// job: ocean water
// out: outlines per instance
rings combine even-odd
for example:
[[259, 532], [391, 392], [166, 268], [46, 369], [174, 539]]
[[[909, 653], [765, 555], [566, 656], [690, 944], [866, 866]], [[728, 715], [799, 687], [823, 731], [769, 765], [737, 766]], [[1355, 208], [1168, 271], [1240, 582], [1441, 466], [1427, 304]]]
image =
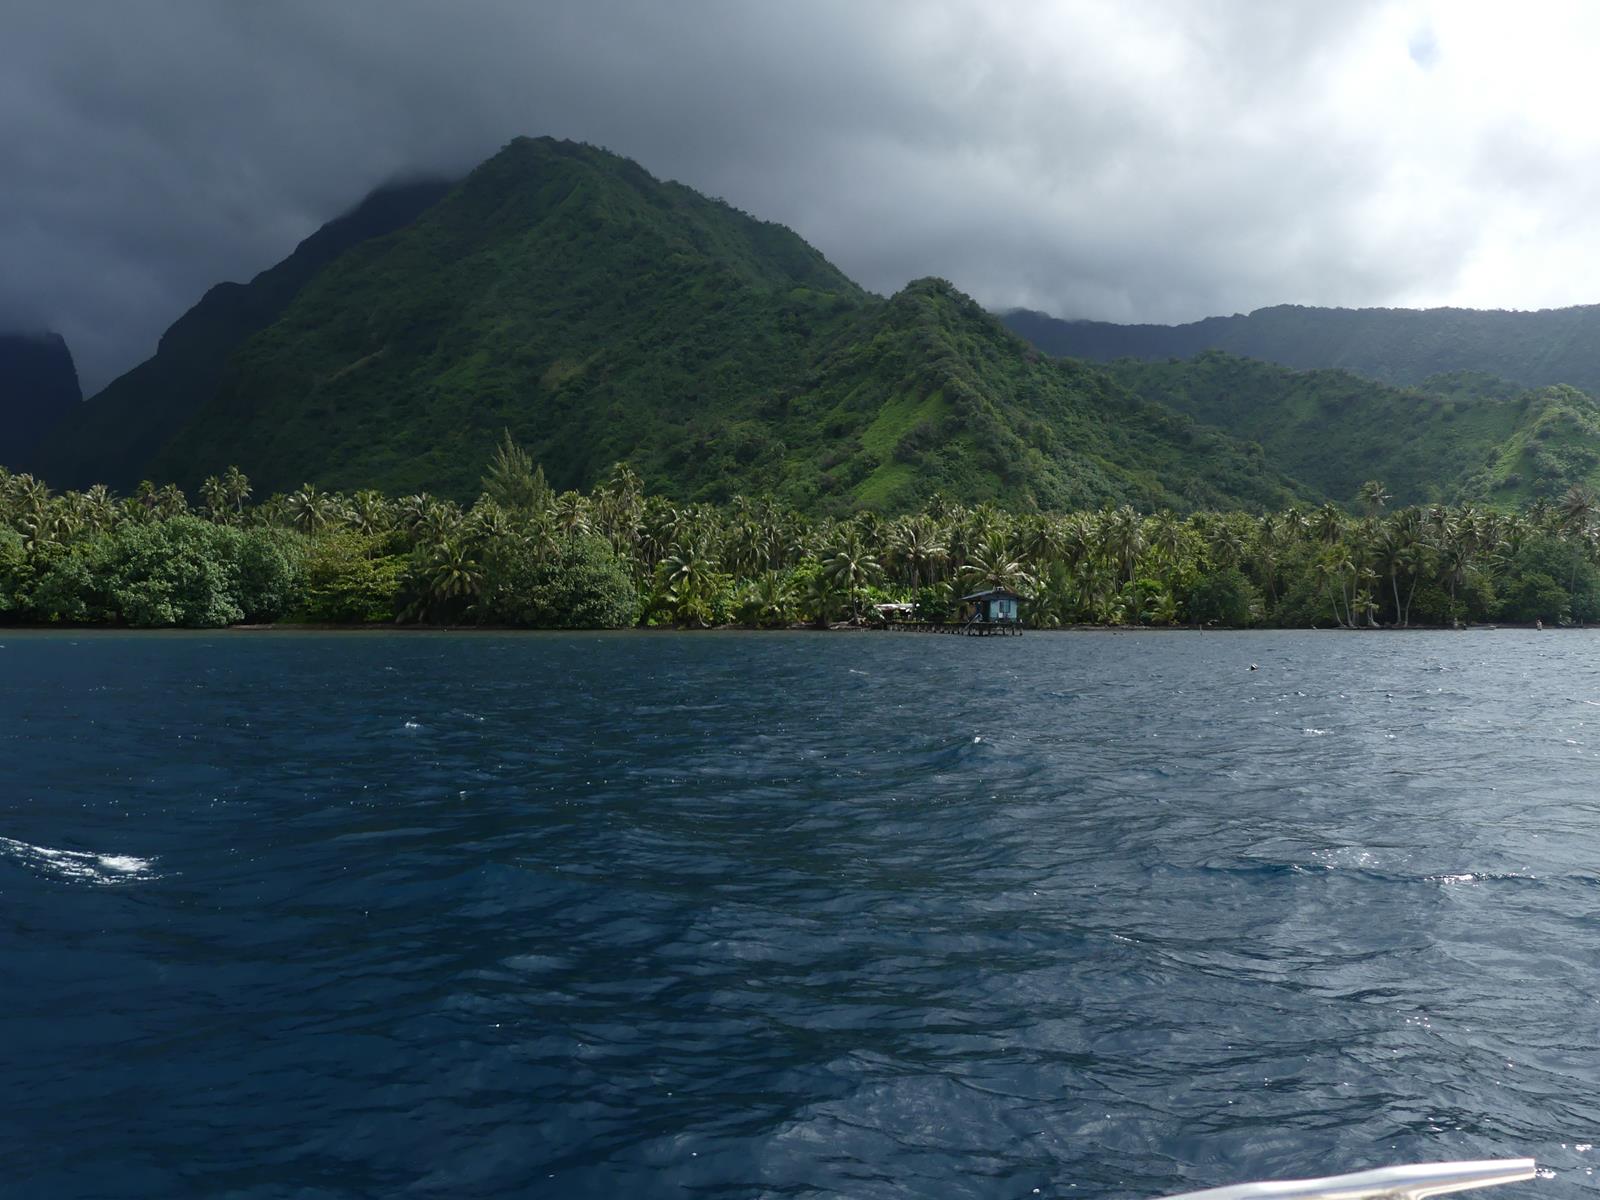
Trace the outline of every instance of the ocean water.
[[1501, 631], [1458, 634], [1042, 634], [991, 640], [895, 635], [0, 634], [0, 1195], [24, 1197], [1098, 1197], [1136, 1199], [1192, 1188], [1417, 1160], [1535, 1155], [1542, 1177], [1499, 1194], [1570, 1200], [1593, 1193], [1600, 1095], [1600, 635]]

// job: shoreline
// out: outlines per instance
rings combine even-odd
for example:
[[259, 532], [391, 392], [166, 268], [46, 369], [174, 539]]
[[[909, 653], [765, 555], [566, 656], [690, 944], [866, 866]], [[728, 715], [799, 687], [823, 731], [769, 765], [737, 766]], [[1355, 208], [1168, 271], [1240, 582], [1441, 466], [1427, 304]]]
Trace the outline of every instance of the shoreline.
[[[181, 634], [208, 635], [321, 633], [422, 635], [433, 634], [560, 634], [567, 635], [626, 634], [657, 635], [696, 634], [901, 634], [905, 632], [844, 624], [824, 628], [803, 624], [774, 628], [731, 625], [708, 627], [664, 626], [576, 629], [481, 624], [457, 625], [299, 623], [274, 623], [205, 627], [140, 627], [105, 625], [35, 624], [0, 626], [0, 641], [8, 634]], [[1600, 625], [1586, 624], [1536, 626], [1531, 624], [1495, 623], [1459, 626], [1423, 625], [1360, 628], [1285, 626], [1104, 625], [1076, 624], [1047, 628], [1025, 628], [1023, 632], [1031, 636], [1071, 633], [1145, 634], [1321, 633], [1347, 635], [1500, 632], [1571, 632], [1600, 629]]]

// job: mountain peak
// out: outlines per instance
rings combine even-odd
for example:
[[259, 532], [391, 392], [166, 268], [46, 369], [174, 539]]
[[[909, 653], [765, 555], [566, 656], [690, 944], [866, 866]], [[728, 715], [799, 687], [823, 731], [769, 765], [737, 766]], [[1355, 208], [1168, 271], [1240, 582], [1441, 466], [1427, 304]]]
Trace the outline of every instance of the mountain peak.
[[0, 465], [18, 471], [36, 471], [35, 457], [40, 444], [82, 399], [74, 362], [63, 337], [47, 330], [22, 332], [0, 332]]
[[[549, 138], [516, 138], [411, 219], [378, 236], [342, 240], [338, 221], [247, 286], [216, 289], [164, 339], [158, 357], [113, 387], [72, 442], [121, 451], [113, 485], [148, 476], [189, 486], [236, 463], [264, 495], [312, 480], [324, 487], [473, 496], [487, 459], [507, 432], [539, 462], [556, 489], [587, 487], [626, 459], [654, 491], [691, 502], [766, 492], [808, 510], [903, 509], [937, 489], [954, 498], [1053, 507], [1114, 501], [1176, 507], [1279, 504], [1294, 488], [1238, 445], [1128, 396], [1100, 374], [1043, 361], [946, 279], [918, 278], [887, 301], [867, 294], [792, 230], [753, 217], [595, 146]], [[211, 322], [221, 336], [207, 335], [208, 313], [246, 309], [252, 318]]]

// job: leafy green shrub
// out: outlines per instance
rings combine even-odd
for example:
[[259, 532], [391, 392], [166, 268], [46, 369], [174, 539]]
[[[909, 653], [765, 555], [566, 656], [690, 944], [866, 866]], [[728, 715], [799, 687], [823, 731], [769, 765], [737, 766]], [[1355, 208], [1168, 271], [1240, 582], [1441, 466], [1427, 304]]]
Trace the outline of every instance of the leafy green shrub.
[[300, 613], [306, 620], [336, 623], [370, 623], [388, 621], [395, 617], [401, 580], [407, 565], [405, 557], [381, 553], [384, 539], [343, 532], [315, 540], [303, 561], [304, 583], [303, 604]]
[[16, 612], [23, 603], [22, 591], [32, 579], [32, 573], [29, 569], [23, 540], [16, 532], [9, 528], [0, 525], [0, 619]]
[[185, 515], [145, 523], [131, 522], [65, 549], [53, 547], [40, 553], [33, 566], [37, 577], [26, 600], [26, 612], [36, 620], [121, 623], [137, 627], [220, 627], [246, 619], [271, 620], [287, 609], [298, 583], [289, 537], [280, 531], [255, 530], [248, 533]]
[[1568, 620], [1571, 615], [1571, 598], [1567, 590], [1546, 573], [1535, 571], [1521, 576], [1507, 592], [1501, 611], [1502, 619], [1521, 622], [1546, 621], [1554, 623]]
[[1183, 598], [1183, 612], [1189, 622], [1237, 627], [1251, 624], [1261, 600], [1260, 593], [1237, 567], [1230, 566], [1210, 571], [1200, 576]]
[[119, 618], [113, 607], [99, 559], [105, 556], [95, 553], [103, 543], [93, 542], [68, 549], [58, 545], [47, 546], [37, 553], [31, 565], [32, 587], [19, 590], [19, 605], [29, 619], [48, 622], [59, 620], [71, 622], [116, 622]]
[[509, 535], [492, 538], [484, 551], [484, 584], [479, 611], [485, 621], [542, 628], [618, 628], [632, 625], [639, 617], [639, 594], [631, 576], [604, 538], [580, 535], [561, 538], [547, 551], [521, 538]]
[[112, 607], [127, 624], [138, 627], [176, 626], [217, 627], [239, 622], [245, 614], [240, 604], [238, 551], [242, 535], [231, 528], [213, 525], [194, 517], [182, 516], [145, 525], [129, 524], [119, 527], [103, 545], [105, 577]]
[[237, 542], [238, 582], [237, 601], [246, 621], [257, 623], [277, 621], [292, 610], [301, 591], [301, 561], [304, 551], [302, 538], [286, 530], [262, 528], [245, 531]]

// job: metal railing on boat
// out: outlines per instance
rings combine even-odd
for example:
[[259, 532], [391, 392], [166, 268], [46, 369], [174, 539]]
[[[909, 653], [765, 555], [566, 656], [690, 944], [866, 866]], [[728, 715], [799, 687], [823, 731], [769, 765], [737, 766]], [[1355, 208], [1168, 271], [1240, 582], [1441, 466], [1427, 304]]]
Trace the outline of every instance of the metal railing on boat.
[[1173, 1195], [1164, 1200], [1420, 1200], [1462, 1190], [1528, 1180], [1535, 1176], [1535, 1160], [1530, 1158], [1402, 1165], [1316, 1179], [1257, 1182], [1225, 1186]]

